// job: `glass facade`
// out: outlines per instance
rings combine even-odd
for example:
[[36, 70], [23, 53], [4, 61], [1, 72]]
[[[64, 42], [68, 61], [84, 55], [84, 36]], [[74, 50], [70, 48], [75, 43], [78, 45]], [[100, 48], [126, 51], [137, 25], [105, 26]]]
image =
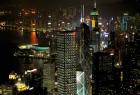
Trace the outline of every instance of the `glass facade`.
[[75, 37], [75, 33], [70, 31], [64, 31], [66, 32], [62, 31], [64, 32], [59, 32], [57, 36], [57, 54], [56, 58], [57, 70], [57, 74], [58, 78], [57, 76], [58, 88], [58, 95], [76, 95], [76, 65], [77, 67], [76, 62], [77, 62], [76, 53], [77, 49], [76, 48]]
[[77, 94], [80, 95], [86, 95], [85, 92], [86, 88], [85, 87], [85, 73], [81, 71], [77, 71], [76, 74], [77, 88]]

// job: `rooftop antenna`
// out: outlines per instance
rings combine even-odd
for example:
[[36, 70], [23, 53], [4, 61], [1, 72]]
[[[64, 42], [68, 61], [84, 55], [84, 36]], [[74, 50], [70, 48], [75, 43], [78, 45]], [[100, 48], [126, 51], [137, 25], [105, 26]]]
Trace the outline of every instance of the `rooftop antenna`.
[[94, 6], [95, 10], [97, 6], [96, 4], [96, 0], [94, 0]]

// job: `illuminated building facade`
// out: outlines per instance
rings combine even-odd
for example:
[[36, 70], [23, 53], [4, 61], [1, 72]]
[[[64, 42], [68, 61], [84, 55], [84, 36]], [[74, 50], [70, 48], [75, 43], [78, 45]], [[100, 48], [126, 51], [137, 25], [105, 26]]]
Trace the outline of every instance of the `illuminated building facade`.
[[124, 13], [122, 17], [121, 30], [123, 32], [127, 32], [128, 30], [128, 13]]
[[96, 8], [96, 0], [94, 0], [94, 9], [93, 10], [90, 14], [92, 18], [92, 28], [95, 28], [96, 27], [97, 29], [98, 25], [98, 18], [99, 14], [97, 9]]
[[96, 0], [94, 0], [94, 9], [93, 10], [90, 14], [91, 18], [91, 22], [92, 28], [91, 36], [90, 36], [92, 41], [91, 44], [94, 49], [95, 53], [96, 51], [100, 51], [100, 33], [98, 25], [98, 19], [99, 15], [98, 11], [96, 7]]
[[86, 89], [85, 84], [85, 73], [81, 71], [77, 71], [76, 73], [76, 77], [77, 87], [77, 95], [87, 95], [85, 93]]
[[57, 76], [58, 88], [58, 95], [76, 95], [76, 73], [77, 59], [77, 55], [76, 50], [77, 52], [76, 45], [75, 36], [75, 32], [69, 31], [62, 31], [57, 34], [57, 53], [56, 51], [57, 55], [56, 58], [57, 70], [57, 74], [58, 78]]

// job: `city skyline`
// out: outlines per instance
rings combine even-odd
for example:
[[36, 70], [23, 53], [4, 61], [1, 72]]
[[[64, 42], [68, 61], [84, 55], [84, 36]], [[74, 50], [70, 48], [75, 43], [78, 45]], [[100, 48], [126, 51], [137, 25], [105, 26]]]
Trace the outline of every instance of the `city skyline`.
[[140, 49], [139, 51], [140, 45], [140, 4], [139, 0], [97, 0], [96, 4], [93, 0], [22, 0], [4, 0], [0, 2], [0, 95], [140, 95], [139, 87], [140, 89]]
[[[90, 8], [91, 10], [94, 6], [94, 0], [72, 0], [74, 1], [68, 0], [58, 0], [60, 1], [56, 0], [4, 0], [0, 1], [0, 3], [1, 7], [5, 8], [9, 7], [13, 7], [18, 8], [18, 7], [31, 8], [38, 8], [42, 10], [46, 10], [50, 8], [58, 8], [75, 7], [79, 7], [82, 5], [80, 4], [85, 4], [85, 10], [86, 8], [88, 9]], [[101, 0], [97, 0], [97, 7], [100, 13], [100, 15], [105, 16], [117, 16], [122, 14], [122, 13], [127, 11], [128, 12], [132, 13], [133, 16], [134, 14], [135, 13], [140, 12], [140, 6], [139, 8], [140, 2], [137, 0], [108, 0], [107, 1]]]

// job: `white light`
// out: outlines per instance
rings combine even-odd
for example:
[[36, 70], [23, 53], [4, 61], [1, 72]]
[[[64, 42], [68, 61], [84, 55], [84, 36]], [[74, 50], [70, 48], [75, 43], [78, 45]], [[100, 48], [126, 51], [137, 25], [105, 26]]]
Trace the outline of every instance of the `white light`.
[[60, 24], [57, 25], [60, 26]]
[[47, 16], [50, 18], [51, 18], [51, 15]]
[[108, 46], [105, 44], [104, 47], [105, 48]]
[[34, 88], [35, 87], [30, 87], [29, 90], [33, 90]]
[[115, 54], [113, 52], [109, 54], [112, 56]]
[[25, 75], [27, 75], [27, 73], [29, 72], [25, 71]]
[[125, 35], [125, 38], [128, 38], [128, 35]]
[[106, 37], [108, 37], [107, 33], [105, 36]]
[[102, 32], [105, 30], [101, 29], [101, 33]]
[[62, 21], [62, 25], [63, 24], [66, 22]]
[[58, 82], [55, 82], [55, 85], [58, 85]]
[[111, 19], [112, 20], [114, 20], [113, 16]]
[[108, 21], [106, 24], [107, 25], [109, 25]]
[[35, 55], [30, 55], [28, 56], [33, 57]]
[[21, 78], [18, 78], [18, 81], [21, 81]]
[[102, 22], [99, 22], [98, 25], [102, 25]]
[[24, 22], [21, 21], [18, 23], [22, 24]]
[[131, 33], [134, 35], [135, 33], [136, 32]]
[[98, 30], [96, 33], [97, 34], [99, 34]]
[[90, 76], [90, 79], [92, 79], [92, 73]]
[[69, 25], [71, 23], [68, 22], [67, 24]]
[[33, 72], [36, 72], [37, 70], [38, 69], [34, 69], [30, 70], [25, 71], [31, 73]]
[[53, 23], [49, 22], [48, 21], [48, 25], [51, 25]]

